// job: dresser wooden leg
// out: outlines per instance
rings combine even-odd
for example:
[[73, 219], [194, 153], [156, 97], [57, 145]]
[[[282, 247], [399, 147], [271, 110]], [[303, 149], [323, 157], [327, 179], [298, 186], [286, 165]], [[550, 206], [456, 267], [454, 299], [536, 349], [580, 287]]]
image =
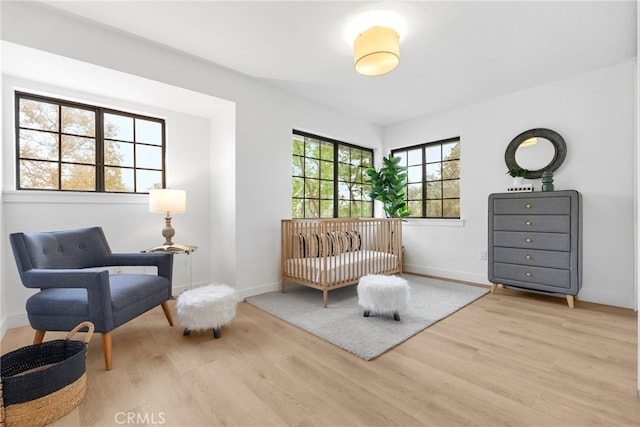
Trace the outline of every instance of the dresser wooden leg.
[[566, 295], [566, 299], [568, 304], [570, 308], [574, 308], [574, 296], [572, 295]]
[[491, 291], [489, 292], [494, 293], [497, 288], [498, 285], [496, 284], [492, 284], [491, 287]]

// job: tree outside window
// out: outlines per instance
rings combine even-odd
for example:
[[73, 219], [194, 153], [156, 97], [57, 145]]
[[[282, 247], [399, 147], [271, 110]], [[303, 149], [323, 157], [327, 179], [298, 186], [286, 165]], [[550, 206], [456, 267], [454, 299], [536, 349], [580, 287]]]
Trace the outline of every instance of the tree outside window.
[[392, 155], [401, 158], [401, 165], [407, 167], [407, 182], [406, 201], [412, 217], [423, 218], [460, 218], [460, 137], [392, 150]]
[[294, 130], [292, 142], [292, 218], [373, 217], [373, 203], [369, 198], [370, 186], [365, 181], [365, 172], [373, 163], [373, 150]]
[[24, 93], [16, 92], [17, 178], [17, 188], [21, 190], [47, 190], [101, 192], [146, 193], [150, 189], [164, 187], [165, 122], [161, 119]]

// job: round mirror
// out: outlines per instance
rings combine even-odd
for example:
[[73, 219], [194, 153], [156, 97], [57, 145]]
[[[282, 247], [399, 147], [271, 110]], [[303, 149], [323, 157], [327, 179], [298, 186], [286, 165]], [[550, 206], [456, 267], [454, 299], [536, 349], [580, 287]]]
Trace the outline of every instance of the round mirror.
[[515, 137], [508, 146], [505, 155], [505, 162], [508, 169], [525, 169], [529, 170], [528, 179], [541, 178], [543, 172], [548, 171], [552, 172], [558, 169], [566, 157], [566, 144], [563, 138], [554, 130], [538, 128], [529, 130], [522, 133]]

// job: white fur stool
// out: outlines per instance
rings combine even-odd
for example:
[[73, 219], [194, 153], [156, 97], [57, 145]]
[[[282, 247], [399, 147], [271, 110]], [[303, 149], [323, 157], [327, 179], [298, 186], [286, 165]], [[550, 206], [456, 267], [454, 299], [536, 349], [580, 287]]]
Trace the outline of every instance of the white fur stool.
[[237, 304], [238, 300], [237, 293], [234, 289], [224, 284], [215, 284], [184, 291], [179, 295], [177, 303], [177, 311], [181, 324], [185, 327], [183, 335], [189, 335], [192, 329], [201, 330], [213, 328], [214, 338], [220, 338], [221, 334], [220, 327], [229, 323], [235, 317]]
[[393, 314], [394, 320], [400, 321], [399, 311], [405, 309], [408, 302], [409, 294], [409, 286], [406, 280], [398, 276], [376, 275], [368, 275], [360, 278], [357, 288], [358, 298], [358, 304], [364, 308], [364, 317], [369, 317], [371, 312], [382, 314]]

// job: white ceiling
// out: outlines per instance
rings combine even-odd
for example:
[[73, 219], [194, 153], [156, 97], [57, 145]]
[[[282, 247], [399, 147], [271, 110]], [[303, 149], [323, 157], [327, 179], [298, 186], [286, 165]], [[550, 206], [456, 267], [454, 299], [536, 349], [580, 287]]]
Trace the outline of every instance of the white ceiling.
[[[364, 2], [360, 1], [158, 1], [44, 1], [51, 6], [187, 53], [255, 78], [265, 83], [346, 112], [382, 126], [487, 99], [537, 85], [624, 62], [636, 56], [636, 1], [555, 1], [551, 2], [479, 1]], [[364, 14], [381, 9], [393, 11], [401, 33], [401, 59], [399, 67], [385, 76], [367, 77], [354, 72], [352, 55], [353, 23]]]

